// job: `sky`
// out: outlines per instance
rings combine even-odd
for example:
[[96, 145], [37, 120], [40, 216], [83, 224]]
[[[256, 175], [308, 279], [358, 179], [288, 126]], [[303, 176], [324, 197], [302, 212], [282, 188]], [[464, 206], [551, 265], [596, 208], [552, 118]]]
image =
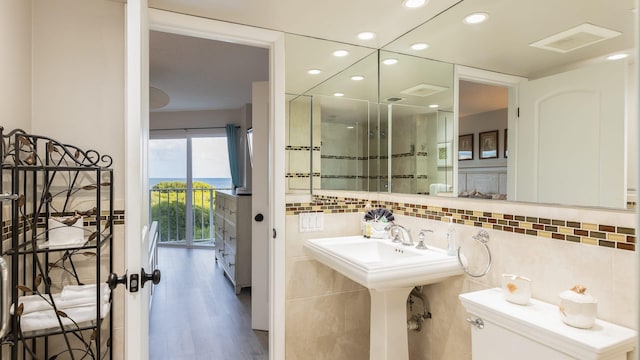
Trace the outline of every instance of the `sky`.
[[[186, 150], [186, 139], [153, 139], [149, 141], [149, 178], [186, 178], [186, 165], [187, 161]], [[231, 178], [230, 174], [228, 156], [226, 137], [208, 137], [204, 138], [192, 138], [193, 158], [193, 178]]]

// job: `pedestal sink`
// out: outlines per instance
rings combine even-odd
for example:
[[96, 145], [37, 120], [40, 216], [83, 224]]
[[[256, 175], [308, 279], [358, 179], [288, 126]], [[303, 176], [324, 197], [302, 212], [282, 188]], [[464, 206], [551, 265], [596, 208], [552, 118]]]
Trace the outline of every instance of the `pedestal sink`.
[[421, 250], [395, 243], [385, 239], [371, 239], [360, 236], [350, 236], [307, 240], [304, 245], [308, 253], [317, 260], [369, 289], [371, 299], [370, 360], [408, 360], [408, 349], [406, 304], [407, 298], [414, 286], [432, 284], [463, 273], [456, 256], [449, 256], [441, 249], [432, 248]]

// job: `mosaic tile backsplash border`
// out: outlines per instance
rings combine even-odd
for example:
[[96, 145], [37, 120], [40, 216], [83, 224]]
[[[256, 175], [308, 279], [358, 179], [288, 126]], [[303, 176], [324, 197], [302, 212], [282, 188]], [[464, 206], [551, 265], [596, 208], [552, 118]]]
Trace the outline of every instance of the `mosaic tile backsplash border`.
[[[12, 227], [13, 221], [10, 219], [2, 222], [1, 237], [2, 241], [10, 239], [12, 235]], [[113, 225], [125, 225], [125, 210], [114, 210], [113, 219]], [[89, 217], [85, 217], [83, 223], [84, 226], [95, 226], [96, 222], [96, 216], [91, 216]], [[30, 230], [31, 228], [31, 220], [25, 224], [22, 218], [19, 224], [19, 231]], [[46, 214], [42, 214], [38, 219], [38, 223], [35, 225], [39, 228], [44, 228], [45, 224]], [[70, 212], [64, 213], [52, 213], [51, 216], [62, 217], [74, 215], [76, 213]], [[103, 211], [100, 217], [100, 221], [105, 221], [108, 216], [108, 211]], [[28, 217], [33, 220], [33, 214]]]
[[[619, 249], [634, 251], [636, 242], [636, 232], [634, 228], [546, 218], [488, 212], [423, 205], [383, 201], [370, 201], [372, 206], [387, 208], [396, 214], [421, 218], [438, 221], [447, 221], [450, 216], [457, 224], [484, 228], [532, 236], [536, 236], [560, 240]], [[314, 195], [311, 203], [286, 203], [286, 215], [297, 215], [301, 213], [315, 212], [334, 213], [353, 213], [362, 211], [368, 200], [352, 198]]]

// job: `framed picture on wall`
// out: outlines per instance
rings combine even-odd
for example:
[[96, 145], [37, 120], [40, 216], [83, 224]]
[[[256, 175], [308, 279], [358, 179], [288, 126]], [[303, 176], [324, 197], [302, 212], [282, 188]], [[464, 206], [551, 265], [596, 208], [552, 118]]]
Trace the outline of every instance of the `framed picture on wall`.
[[498, 130], [492, 130], [494, 131], [481, 132], [479, 135], [479, 158], [482, 159], [498, 158]]
[[458, 151], [459, 149], [458, 159], [459, 161], [466, 160], [472, 160], [474, 157], [474, 151], [473, 153], [474, 145], [474, 134], [468, 134], [459, 136]]
[[505, 129], [504, 132], [504, 158], [508, 158], [508, 138], [507, 133], [508, 135], [508, 129]]
[[452, 155], [451, 142], [437, 143], [437, 167], [445, 167], [452, 166]]

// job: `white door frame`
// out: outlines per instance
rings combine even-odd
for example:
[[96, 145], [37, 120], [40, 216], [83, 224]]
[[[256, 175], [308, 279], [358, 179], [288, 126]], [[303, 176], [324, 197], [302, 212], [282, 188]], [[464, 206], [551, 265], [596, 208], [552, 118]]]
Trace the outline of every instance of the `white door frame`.
[[[464, 80], [498, 86], [508, 87], [508, 115], [509, 143], [514, 145], [518, 132], [517, 120], [518, 116], [518, 88], [521, 83], [528, 80], [526, 78], [512, 75], [505, 74], [459, 65], [455, 65], [454, 78], [454, 140], [459, 134], [459, 84], [460, 80]], [[514, 200], [511, 198], [515, 193], [517, 184], [515, 180], [514, 172], [508, 169], [516, 169], [517, 155], [515, 147], [509, 150], [509, 156], [507, 160], [507, 190], [508, 200]], [[453, 190], [454, 194], [458, 194], [458, 177], [454, 177], [454, 186]], [[453, 154], [458, 154], [458, 145], [456, 140], [454, 143]], [[454, 160], [454, 174], [458, 174], [458, 162]]]
[[[285, 265], [285, 165], [284, 156], [285, 112], [284, 33], [224, 22], [153, 9], [148, 9], [149, 29], [188, 36], [242, 44], [270, 49], [270, 65], [269, 154], [270, 163], [269, 170], [270, 208], [270, 226], [278, 236], [269, 243], [269, 278], [270, 282], [269, 297], [270, 302], [269, 359], [285, 359]], [[126, 198], [127, 204], [136, 204], [136, 197], [129, 194]], [[128, 136], [135, 126], [128, 125], [126, 129]], [[130, 97], [128, 101], [140, 101]], [[136, 165], [127, 163], [127, 168]], [[128, 328], [125, 320], [125, 335]], [[148, 49], [142, 49], [143, 53], [148, 53]], [[148, 206], [148, 204], [137, 204], [137, 206]], [[142, 73], [149, 69], [140, 69]], [[136, 158], [128, 155], [127, 159]], [[140, 86], [148, 86], [148, 77], [147, 83]], [[136, 254], [126, 254], [131, 257]], [[145, 192], [144, 188], [139, 192]]]

